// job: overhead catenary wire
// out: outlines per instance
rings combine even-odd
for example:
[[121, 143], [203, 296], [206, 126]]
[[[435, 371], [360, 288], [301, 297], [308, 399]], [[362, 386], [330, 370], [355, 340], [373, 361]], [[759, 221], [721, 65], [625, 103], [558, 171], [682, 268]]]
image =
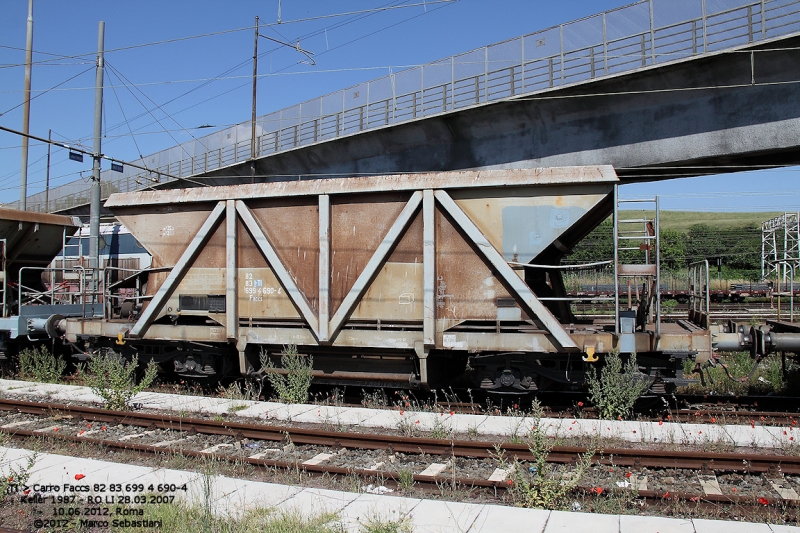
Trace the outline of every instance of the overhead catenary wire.
[[283, 20], [273, 23], [265, 23], [259, 25], [261, 26], [284, 26], [289, 24], [298, 23], [344, 16], [381, 12], [390, 10], [417, 7], [429, 6], [442, 3], [450, 3], [457, 2], [460, 0], [431, 0], [423, 3], [403, 4], [392, 6], [375, 8], [363, 10], [337, 13], [304, 18], [285, 21]]
[[[112, 48], [104, 51], [105, 54], [174, 43], [236, 33], [252, 31], [255, 27], [251, 25], [242, 27], [160, 40]], [[280, 25], [285, 25], [321, 19], [358, 15], [365, 15], [390, 10], [422, 6], [424, 3], [406, 4], [400, 2], [395, 5], [388, 4], [375, 8], [352, 12], [344, 12], [287, 21], [277, 24], [269, 23], [259, 24], [259, 27], [270, 27]], [[96, 53], [95, 51], [71, 55], [65, 55], [33, 49], [34, 54], [55, 56], [46, 60], [33, 61], [33, 65], [40, 65], [55, 61], [71, 59], [92, 58]], [[454, 3], [461, 0], [431, 0], [424, 4], [431, 5], [442, 3]], [[0, 45], [0, 48], [20, 51], [24, 51], [23, 48], [7, 45]], [[300, 38], [308, 38], [326, 30], [330, 31], [333, 28], [327, 27]], [[22, 67], [25, 63], [0, 65], [0, 68]], [[94, 64], [94, 60], [79, 64]], [[343, 23], [338, 23], [333, 29], [340, 27]]]
[[[356, 15], [368, 15], [390, 10], [433, 5], [438, 4], [453, 4], [461, 0], [432, 0], [424, 3], [388, 5], [360, 11], [344, 12], [273, 23], [265, 23], [258, 25], [262, 27], [285, 26], [290, 24], [337, 17]], [[192, 40], [235, 33], [252, 31], [255, 27], [251, 25], [242, 27], [186, 36], [135, 44], [108, 49], [104, 53], [111, 53]], [[95, 51], [70, 55], [65, 55], [39, 50], [33, 50], [35, 54], [55, 56], [51, 59], [34, 61], [33, 65], [39, 65], [54, 61], [73, 59], [90, 58], [95, 55]], [[779, 50], [800, 49], [796, 47], [789, 48], [762, 48], [756, 51], [744, 50], [731, 50], [716, 52], [715, 53], [749, 53], [769, 52]], [[541, 33], [543, 34], [552, 29], [583, 21], [596, 15], [591, 16], [536, 31], [524, 36], [531, 36]], [[655, 57], [681, 56], [680, 52], [659, 52]], [[25, 49], [9, 45], [0, 45], [0, 48], [22, 51]], [[24, 66], [24, 62], [16, 64], [0, 65], [0, 68], [17, 67]], [[314, 36], [322, 33], [326, 30], [331, 31], [329, 26], [309, 35]]]
[[[29, 91], [32, 92], [39, 92], [35, 96], [31, 97], [29, 101], [32, 101], [47, 93], [55, 90], [59, 87], [80, 76], [94, 69], [94, 66], [93, 66], [67, 79], [48, 89], [40, 91]], [[16, 105], [1, 113], [0, 114], [2, 116], [24, 105], [25, 101], [21, 103]]]
[[[162, 104], [162, 106], [171, 103], [179, 98], [181, 98], [211, 82], [223, 79], [227, 73], [234, 71], [250, 63], [250, 57], [237, 65], [229, 69], [219, 76], [210, 79], [202, 85], [184, 93]], [[325, 28], [324, 30], [331, 30], [340, 28], [358, 21], [370, 16], [370, 14], [357, 16], [345, 21], [340, 22], [333, 26]], [[248, 82], [203, 101], [196, 104], [175, 112], [177, 114], [218, 97], [250, 85], [249, 81]], [[307, 39], [321, 33], [320, 31], [316, 31], [296, 37], [299, 40]], [[286, 69], [296, 65], [298, 63], [294, 63], [276, 72], [271, 73], [264, 76], [287, 75], [290, 73], [280, 74]], [[259, 59], [274, 52], [281, 48], [277, 47], [263, 52], [259, 54]], [[388, 27], [385, 27], [377, 31], [382, 31], [397, 24], [394, 24]], [[391, 2], [384, 5], [386, 6], [392, 5]], [[343, 46], [351, 43], [345, 43]], [[318, 55], [322, 55], [326, 52], [324, 52]], [[252, 78], [248, 76], [248, 80]], [[253, 29], [251, 27], [247, 29]]]
[[[173, 175], [161, 171], [149, 169], [130, 162], [108, 156], [104, 154], [100, 154], [97, 156], [111, 162], [130, 166], [134, 168], [138, 168], [145, 171], [166, 176], [174, 179], [188, 182], [203, 187], [207, 184], [192, 179]], [[94, 157], [92, 152], [75, 146], [71, 146], [66, 144], [25, 133], [2, 126], [0, 126], [0, 130], [34, 139], [38, 141], [47, 143], [76, 152]]]
[[[185, 128], [171, 115], [164, 110], [163, 107], [157, 104], [148, 96], [144, 92], [137, 88], [137, 90], [163, 113], [178, 126], [183, 129], [183, 131], [189, 134], [195, 141], [199, 141], [191, 132], [191, 131]], [[124, 75], [120, 73], [118, 69], [117, 69], [109, 63], [107, 63], [108, 68], [116, 75], [125, 81], [129, 81]], [[141, 104], [143, 108], [148, 109], [134, 94], [128, 87], [129, 93]], [[169, 131], [167, 133], [180, 148], [182, 145]], [[150, 113], [153, 118], [166, 130], [161, 122], [154, 114]], [[206, 149], [205, 144], [201, 143]]]
[[115, 88], [111, 88], [114, 95], [124, 119], [125, 119], [125, 123], [128, 127], [130, 133], [130, 137], [134, 144], [136, 148], [140, 160], [143, 161], [144, 166], [147, 167], [145, 158], [142, 154], [139, 146], [135, 136], [131, 128], [123, 107]]
[[[208, 80], [201, 85], [183, 93], [171, 99], [164, 103], [159, 105], [163, 106], [167, 105], [195, 91], [212, 82], [222, 78], [228, 73], [233, 71], [249, 63], [249, 59], [243, 61], [237, 65], [229, 69], [223, 73], [219, 76]], [[187, 110], [198, 106], [208, 102], [214, 99], [229, 93], [240, 89], [251, 84], [249, 81], [245, 83], [202, 101], [184, 108], [178, 111], [173, 113], [174, 114], [182, 113]], [[366, 36], [373, 35], [376, 33], [395, 26], [401, 23], [403, 23], [418, 17], [419, 15], [399, 22], [383, 28]], [[353, 20], [348, 21], [344, 21], [340, 23], [335, 27], [340, 27], [358, 20], [365, 17], [370, 15], [363, 15], [360, 17], [354, 17]], [[340, 48], [361, 39], [359, 38], [343, 44], [335, 48]], [[120, 123], [108, 128], [112, 131], [117, 128], [125, 124]], [[137, 116], [132, 119], [133, 120], [146, 116], [149, 112], [145, 112]], [[438, 8], [430, 11], [431, 12], [437, 11], [437, 10], [448, 6], [442, 6]], [[271, 50], [263, 53], [266, 54], [273, 52], [275, 50]], [[301, 36], [300, 39], [307, 38], [306, 36]], [[284, 70], [290, 66], [288, 66], [280, 70]], [[320, 56], [325, 53], [324, 51]], [[147, 125], [153, 124], [152, 122]], [[275, 73], [271, 74], [275, 76]], [[259, 54], [260, 56], [263, 54]]]
[[[235, 33], [253, 31], [254, 25], [243, 27], [172, 38], [112, 48], [105, 50], [105, 54], [186, 41]], [[258, 26], [265, 27], [298, 23], [321, 19], [375, 13], [390, 10], [423, 6], [423, 2], [405, 5], [401, 4], [395, 6], [381, 7], [352, 12], [345, 12], [288, 21], [284, 21], [279, 24], [267, 23]], [[53, 60], [64, 59], [75, 59], [92, 57], [96, 52], [90, 52], [66, 56], [49, 52], [34, 50], [37, 54], [58, 56]], [[454, 3], [461, 0], [429, 0], [426, 5], [431, 5], [443, 3]], [[0, 47], [15, 50], [24, 50], [17, 47], [6, 45], [0, 45]], [[43, 61], [33, 63], [43, 63]]]

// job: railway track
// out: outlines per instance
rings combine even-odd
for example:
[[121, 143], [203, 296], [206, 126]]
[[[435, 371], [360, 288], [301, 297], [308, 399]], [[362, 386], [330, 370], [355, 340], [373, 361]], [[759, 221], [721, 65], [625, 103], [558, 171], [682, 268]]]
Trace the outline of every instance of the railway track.
[[[1, 399], [0, 409], [5, 415], [0, 424], [0, 431], [15, 437], [44, 437], [79, 443], [87, 443], [113, 449], [152, 454], [176, 453], [188, 457], [203, 458], [211, 456], [224, 461], [234, 461], [261, 467], [302, 471], [311, 476], [358, 476], [379, 480], [397, 488], [403, 476], [402, 460], [418, 465], [425, 461], [432, 464], [420, 473], [413, 473], [413, 483], [424, 491], [437, 492], [443, 484], [466, 487], [472, 491], [484, 489], [497, 494], [507, 490], [510, 471], [493, 468], [503, 455], [505, 463], [534, 461], [535, 457], [527, 445], [518, 443], [466, 440], [322, 430], [282, 425], [244, 423], [148, 413], [114, 411], [85, 407]], [[770, 476], [776, 479], [785, 475], [800, 475], [800, 457], [757, 453], [721, 453], [656, 449], [606, 448], [595, 453], [591, 460], [595, 467], [644, 472], [657, 470], [703, 472], [709, 475], [732, 473], [749, 479]], [[719, 503], [754, 503], [751, 495], [700, 493], [674, 490], [669, 493], [672, 498]], [[546, 461], [568, 468], [588, 451], [585, 447], [555, 446], [550, 451]], [[337, 463], [335, 457], [344, 453], [355, 453], [375, 463], [362, 468]], [[469, 461], [484, 465], [486, 476], [455, 476], [457, 460], [461, 471]], [[639, 498], [664, 499], [665, 491], [638, 489]], [[794, 505], [795, 501], [772, 497], [761, 499], [761, 503]], [[371, 451], [397, 460], [377, 461]], [[594, 487], [582, 487], [577, 490], [591, 493]], [[271, 459], [274, 454], [284, 458]]]
[[[637, 420], [657, 422], [674, 422], [720, 424], [738, 424], [745, 425], [756, 424], [766, 426], [800, 426], [800, 413], [794, 413], [782, 411], [762, 411], [745, 409], [735, 410], [742, 406], [732, 406], [727, 409], [722, 409], [717, 405], [699, 405], [691, 408], [672, 410], [657, 416], [640, 416]], [[577, 414], [573, 408], [563, 410], [555, 410], [545, 409], [544, 416], [548, 418], [572, 418]], [[472, 407], [455, 406], [447, 408], [458, 414], [478, 414], [484, 412], [484, 407], [476, 404]], [[591, 407], [581, 409], [580, 418], [594, 419], [598, 418], [597, 410]], [[439, 407], [445, 409], [444, 405]]]

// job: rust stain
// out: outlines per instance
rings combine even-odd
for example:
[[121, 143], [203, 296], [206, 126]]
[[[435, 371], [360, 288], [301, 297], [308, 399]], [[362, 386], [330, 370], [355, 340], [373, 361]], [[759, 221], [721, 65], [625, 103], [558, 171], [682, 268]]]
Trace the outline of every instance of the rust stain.
[[381, 194], [376, 195], [349, 197], [347, 202], [331, 202], [331, 311], [335, 312], [378, 247], [399, 215], [408, 199], [394, 195]]
[[422, 263], [423, 259], [423, 222], [421, 213], [418, 213], [402, 237], [390, 256], [387, 262], [400, 263]]
[[264, 231], [282, 262], [294, 279], [298, 287], [305, 296], [312, 308], [316, 311], [318, 304], [319, 264], [319, 210], [317, 197], [310, 198], [294, 198], [283, 200], [248, 202], [248, 206]]
[[224, 268], [226, 265], [226, 229], [224, 223], [220, 223], [200, 252], [191, 266], [194, 268]]
[[444, 214], [437, 208], [435, 215], [435, 226], [437, 246], [436, 253], [436, 292], [437, 318], [466, 319], [497, 320], [497, 298], [510, 298], [510, 295], [491, 270]]

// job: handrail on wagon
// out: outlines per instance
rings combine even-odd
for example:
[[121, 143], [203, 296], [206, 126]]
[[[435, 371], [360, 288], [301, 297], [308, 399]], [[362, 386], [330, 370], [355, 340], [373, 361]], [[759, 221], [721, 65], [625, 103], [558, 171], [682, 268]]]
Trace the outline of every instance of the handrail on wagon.
[[594, 267], [613, 264], [614, 260], [608, 260], [606, 261], [601, 261], [597, 262], [573, 265], [545, 265], [514, 262], [508, 262], [509, 265], [528, 268], [543, 269], [566, 270], [577, 270]]

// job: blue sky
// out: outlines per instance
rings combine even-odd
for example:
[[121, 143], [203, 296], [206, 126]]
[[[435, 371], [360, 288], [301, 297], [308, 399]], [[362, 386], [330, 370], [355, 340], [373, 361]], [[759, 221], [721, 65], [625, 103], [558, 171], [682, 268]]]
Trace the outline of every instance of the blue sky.
[[[254, 16], [262, 17], [262, 34], [299, 44], [315, 54], [316, 66], [298, 63], [302, 58], [296, 51], [260, 40], [258, 115], [263, 114], [407, 67], [427, 62], [627, 4], [619, 0], [462, 0], [447, 2], [432, 0], [281, 0], [281, 22], [278, 26], [278, 0], [190, 1], [139, 0], [135, 2], [34, 0], [34, 66], [32, 80], [31, 133], [45, 137], [51, 128], [55, 140], [92, 146], [94, 66], [98, 20], [106, 22], [106, 71], [103, 153], [127, 161], [214, 131], [196, 128], [203, 125], [226, 126], [250, 119], [253, 32]], [[800, 211], [800, 190], [796, 185], [797, 168], [664, 182], [624, 187], [624, 196], [662, 195], [664, 209], [727, 211]], [[0, 0], [0, 125], [21, 130], [26, 0]], [[0, 132], [0, 202], [13, 201], [19, 197], [20, 139]], [[65, 149], [52, 150], [51, 185], [56, 186], [90, 174], [91, 162], [69, 162]], [[29, 159], [29, 193], [44, 189], [46, 148], [32, 142]], [[396, 5], [407, 6], [359, 15], [292, 22], [296, 20]], [[162, 42], [209, 33], [216, 35], [168, 42]], [[671, 0], [676, 6], [686, 0]]]

